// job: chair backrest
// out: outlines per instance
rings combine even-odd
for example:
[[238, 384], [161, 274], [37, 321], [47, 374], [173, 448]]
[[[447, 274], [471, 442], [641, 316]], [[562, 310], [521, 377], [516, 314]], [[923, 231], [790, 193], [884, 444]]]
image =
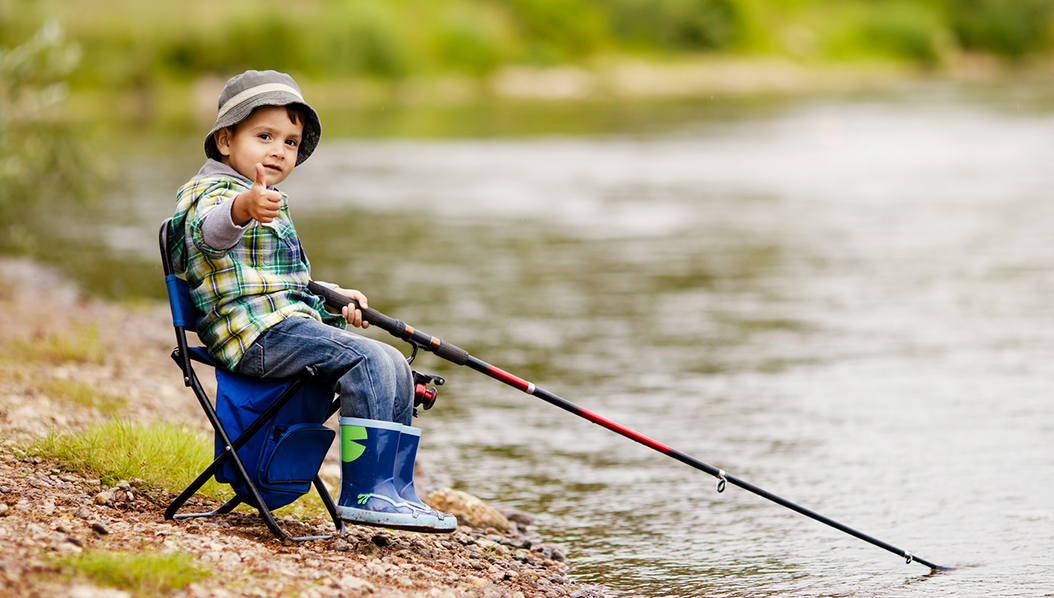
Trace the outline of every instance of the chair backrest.
[[168, 229], [172, 218], [168, 218], [162, 223], [159, 234], [159, 245], [165, 276], [166, 287], [174, 326], [185, 331], [195, 332], [197, 324], [202, 314], [195, 307], [191, 298], [188, 283], [174, 273], [171, 258], [168, 247]]

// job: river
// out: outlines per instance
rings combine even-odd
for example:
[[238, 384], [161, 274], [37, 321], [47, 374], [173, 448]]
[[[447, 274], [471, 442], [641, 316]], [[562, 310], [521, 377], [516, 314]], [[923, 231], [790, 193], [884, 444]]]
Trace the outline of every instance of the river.
[[[432, 475], [503, 506], [535, 513], [539, 532], [568, 550], [575, 580], [601, 584], [626, 596], [1054, 596], [1054, 383], [1054, 107], [1005, 95], [993, 101], [940, 88], [882, 98], [820, 99], [709, 113], [647, 129], [416, 140], [328, 138], [284, 186], [317, 277], [365, 290], [373, 306], [586, 408], [832, 519], [953, 570], [938, 574], [734, 487], [718, 494], [714, 478], [483, 376], [424, 354], [414, 366], [447, 377], [436, 407], [422, 415], [423, 459]], [[64, 226], [54, 246], [75, 243], [89, 255], [52, 260], [84, 263], [82, 279], [109, 295], [163, 294], [156, 258], [155, 225], [170, 212], [174, 190], [199, 164], [191, 157], [136, 156], [85, 226]]]

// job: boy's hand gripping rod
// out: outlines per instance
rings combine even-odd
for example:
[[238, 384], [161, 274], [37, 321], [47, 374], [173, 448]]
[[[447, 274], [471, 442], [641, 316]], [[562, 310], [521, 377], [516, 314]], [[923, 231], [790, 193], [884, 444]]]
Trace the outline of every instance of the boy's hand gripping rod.
[[342, 294], [312, 281], [308, 284], [308, 291], [324, 298], [327, 304], [338, 309], [351, 304], [362, 311], [364, 320], [388, 332], [393, 336], [431, 352], [457, 365], [466, 366], [470, 368], [585, 419], [717, 478], [717, 492], [723, 492], [728, 482], [732, 484], [862, 540], [904, 558], [906, 563], [917, 562], [935, 571], [946, 571], [951, 569], [938, 565], [828, 518], [726, 473], [721, 470], [580, 407], [531, 383], [478, 359], [456, 346], [424, 333], [401, 321], [392, 318], [371, 308], [361, 309], [355, 301]]

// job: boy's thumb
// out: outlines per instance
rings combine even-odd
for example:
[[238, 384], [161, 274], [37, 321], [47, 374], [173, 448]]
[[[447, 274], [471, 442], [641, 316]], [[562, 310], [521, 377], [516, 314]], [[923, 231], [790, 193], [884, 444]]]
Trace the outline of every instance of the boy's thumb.
[[265, 175], [265, 169], [262, 163], [256, 163], [255, 167], [256, 169], [256, 176], [255, 185], [259, 185], [266, 188]]

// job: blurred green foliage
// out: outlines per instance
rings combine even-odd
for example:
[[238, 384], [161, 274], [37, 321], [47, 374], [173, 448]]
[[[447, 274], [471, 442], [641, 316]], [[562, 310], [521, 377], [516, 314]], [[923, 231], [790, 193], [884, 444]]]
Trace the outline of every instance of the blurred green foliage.
[[11, 46], [25, 42], [46, 18], [57, 18], [88, 59], [71, 79], [73, 86], [139, 90], [155, 86], [158, 78], [184, 80], [211, 73], [222, 77], [249, 68], [274, 68], [319, 79], [358, 77], [398, 77], [454, 72], [480, 76], [506, 64], [550, 65], [612, 56], [660, 58], [684, 53], [719, 52], [746, 55], [783, 55], [805, 60], [834, 61], [880, 58], [934, 64], [958, 49], [991, 53], [1017, 59], [1050, 50], [1053, 42], [1054, 0], [304, 0], [297, 2], [273, 0], [188, 0], [154, 3], [126, 0], [0, 0], [0, 43]]
[[735, 0], [605, 0], [602, 4], [607, 7], [611, 26], [610, 30], [616, 39], [630, 43], [642, 48], [656, 48], [669, 51], [702, 50], [713, 50], [727, 48], [733, 42], [736, 23], [741, 14]]
[[1021, 57], [1037, 50], [1050, 48], [1052, 40], [1052, 29], [1051, 16], [1054, 12], [1054, 0], [949, 0], [948, 12], [951, 26], [963, 48], [970, 50], [984, 51], [1012, 57]]
[[67, 198], [71, 196], [82, 198], [89, 195], [91, 178], [85, 154], [72, 125], [62, 117], [61, 107], [68, 93], [67, 79], [80, 59], [77, 45], [67, 42], [59, 25], [52, 20], [19, 45], [9, 48], [0, 43], [0, 217], [15, 206], [37, 199], [49, 200]]

